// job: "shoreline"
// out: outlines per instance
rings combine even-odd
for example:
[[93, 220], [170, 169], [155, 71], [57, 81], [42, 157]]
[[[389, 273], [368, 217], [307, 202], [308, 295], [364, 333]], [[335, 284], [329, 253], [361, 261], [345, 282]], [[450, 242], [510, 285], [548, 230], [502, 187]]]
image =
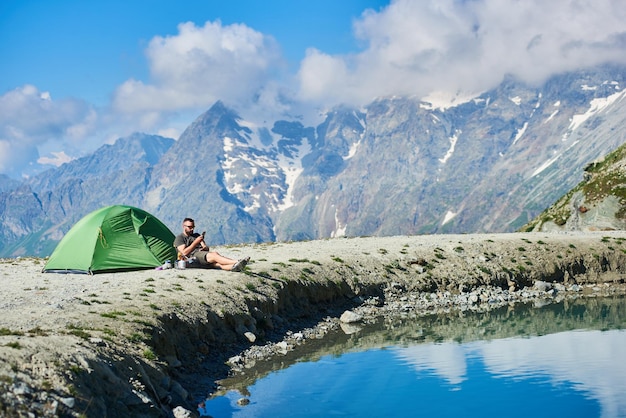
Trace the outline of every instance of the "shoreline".
[[[263, 356], [279, 355], [310, 338], [321, 338], [325, 329], [353, 325], [377, 315], [395, 315], [404, 312], [427, 313], [435, 309], [487, 309], [521, 300], [553, 299], [582, 294], [625, 294], [626, 260], [626, 232], [620, 231], [564, 233], [527, 233], [340, 238], [303, 242], [226, 246], [216, 249], [225, 256], [253, 258], [245, 274], [201, 269], [124, 272], [91, 275], [40, 273], [45, 260], [30, 258], [0, 260], [0, 271], [4, 284], [0, 292], [0, 379], [2, 412], [17, 416], [28, 411], [41, 415], [52, 410], [58, 415], [167, 416], [175, 407], [178, 414], [195, 414], [195, 402], [201, 394], [190, 392], [192, 383], [206, 395], [215, 389], [216, 382], [232, 373], [225, 361], [229, 361], [235, 370]], [[356, 318], [339, 320], [346, 310], [355, 313]]]

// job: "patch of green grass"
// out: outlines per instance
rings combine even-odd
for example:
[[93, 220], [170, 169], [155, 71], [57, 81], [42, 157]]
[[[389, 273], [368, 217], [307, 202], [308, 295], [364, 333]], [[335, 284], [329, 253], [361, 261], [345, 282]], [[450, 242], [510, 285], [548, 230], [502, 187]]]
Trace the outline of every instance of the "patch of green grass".
[[69, 330], [69, 334], [76, 336], [85, 340], [88, 340], [91, 336], [90, 334], [82, 329], [76, 328], [74, 328]]
[[4, 346], [16, 349], [20, 349], [23, 348], [20, 344], [20, 343], [16, 341], [17, 342], [11, 342], [4, 344]]
[[117, 335], [115, 331], [108, 328], [104, 328], [103, 330], [102, 328], [102, 332], [107, 335], [113, 336]]
[[39, 327], [36, 327], [28, 331], [29, 334], [39, 336], [47, 336], [48, 334], [49, 333]]
[[151, 348], [145, 348], [147, 349], [143, 350], [143, 356], [146, 360], [150, 360], [152, 361], [156, 360], [156, 353], [155, 355]]
[[454, 248], [454, 251], [459, 252], [457, 253], [461, 253], [464, 252], [464, 248], [460, 246], [458, 246]]
[[126, 314], [125, 312], [119, 311], [110, 311], [112, 312], [102, 313], [101, 312], [100, 316], [113, 319], [117, 319], [120, 316], [125, 316]]
[[306, 258], [299, 259], [297, 258], [293, 258], [289, 259], [290, 262], [294, 262], [301, 263], [310, 262], [310, 260]]
[[132, 333], [128, 338], [128, 340], [132, 343], [138, 343], [144, 341], [145, 337], [143, 334], [139, 333]]
[[484, 266], [478, 266], [478, 269], [484, 273], [488, 275], [492, 275], [492, 273], [490, 269]]
[[147, 288], [142, 290], [144, 291], [142, 292], [147, 293], [155, 293], [157, 292], [153, 289]]
[[388, 254], [388, 250], [384, 249], [385, 248], [381, 248], [377, 251], [381, 254], [384, 255]]
[[20, 336], [24, 335], [24, 333], [20, 331], [14, 331], [7, 328], [0, 328], [0, 336], [10, 336], [8, 335]]
[[248, 290], [252, 291], [256, 290], [256, 286], [252, 283], [248, 282], [245, 285], [245, 286]]
[[68, 369], [71, 372], [76, 375], [81, 373], [85, 370], [83, 368], [77, 365], [70, 365]]
[[332, 259], [332, 260], [340, 263], [344, 263], [344, 259], [343, 261], [340, 257], [333, 256]]

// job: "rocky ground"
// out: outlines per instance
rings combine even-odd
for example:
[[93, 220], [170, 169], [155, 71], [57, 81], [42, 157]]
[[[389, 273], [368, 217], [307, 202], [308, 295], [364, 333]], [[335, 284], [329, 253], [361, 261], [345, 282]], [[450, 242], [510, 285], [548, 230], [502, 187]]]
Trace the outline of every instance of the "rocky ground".
[[237, 259], [247, 254], [253, 258], [245, 273], [192, 269], [151, 270], [93, 275], [40, 273], [46, 260], [26, 258], [0, 260], [0, 326], [0, 413], [9, 416], [194, 416], [197, 401], [217, 389], [215, 382], [261, 359], [278, 356], [340, 327], [346, 333], [375, 317], [454, 310], [484, 310], [520, 301], [551, 301], [572, 296], [623, 293], [626, 270], [626, 232], [590, 232], [419, 236], [376, 238], [347, 238], [289, 243], [279, 243], [217, 248], [220, 253]]

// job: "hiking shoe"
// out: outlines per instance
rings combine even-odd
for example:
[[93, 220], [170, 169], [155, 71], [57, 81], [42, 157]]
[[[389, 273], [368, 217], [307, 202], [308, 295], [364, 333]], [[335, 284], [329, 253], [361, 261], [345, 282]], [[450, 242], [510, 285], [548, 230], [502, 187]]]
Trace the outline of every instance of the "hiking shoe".
[[231, 270], [231, 271], [235, 272], [239, 272], [243, 270], [247, 264], [250, 259], [250, 257], [244, 257], [246, 258], [239, 259], [233, 266]]

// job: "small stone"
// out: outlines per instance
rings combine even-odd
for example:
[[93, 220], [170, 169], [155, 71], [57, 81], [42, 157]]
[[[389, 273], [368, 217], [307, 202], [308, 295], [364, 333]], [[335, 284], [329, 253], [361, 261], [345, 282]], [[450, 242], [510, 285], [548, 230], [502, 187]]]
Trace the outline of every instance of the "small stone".
[[287, 354], [289, 346], [288, 346], [287, 342], [283, 341], [282, 341], [276, 344], [276, 351], [281, 354]]
[[363, 319], [362, 316], [356, 313], [349, 310], [347, 310], [340, 316], [340, 321], [344, 323], [352, 323], [361, 321]]
[[12, 389], [13, 394], [17, 395], [21, 395], [30, 394], [34, 391], [24, 383], [20, 382], [20, 383], [15, 384]]
[[536, 281], [533, 286], [533, 288], [539, 291], [547, 291], [551, 289], [552, 288], [552, 284], [544, 281]]
[[75, 404], [75, 398], [71, 397], [68, 397], [64, 398], [60, 398], [59, 401], [69, 408], [74, 408]]
[[186, 409], [181, 406], [176, 406], [172, 411], [173, 414], [175, 418], [191, 418], [194, 416], [191, 411], [190, 411]]
[[343, 332], [347, 335], [351, 335], [357, 333], [361, 330], [361, 327], [354, 325], [345, 323], [341, 323], [340, 326]]
[[98, 346], [106, 346], [106, 344], [102, 338], [94, 337], [90, 337], [89, 340], [92, 344], [94, 344]]
[[228, 359], [227, 363], [235, 365], [240, 364], [243, 362], [243, 358], [241, 356], [237, 355], [238, 356], [234, 356]]
[[241, 406], [244, 406], [249, 404], [250, 402], [251, 401], [247, 398], [241, 398], [237, 400], [237, 404]]
[[255, 342], [257, 337], [256, 336], [254, 333], [247, 331], [249, 332], [245, 332], [244, 335], [248, 340], [250, 343], [254, 343]]

